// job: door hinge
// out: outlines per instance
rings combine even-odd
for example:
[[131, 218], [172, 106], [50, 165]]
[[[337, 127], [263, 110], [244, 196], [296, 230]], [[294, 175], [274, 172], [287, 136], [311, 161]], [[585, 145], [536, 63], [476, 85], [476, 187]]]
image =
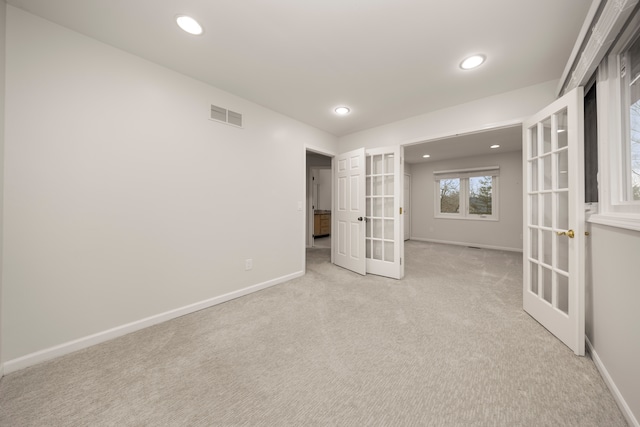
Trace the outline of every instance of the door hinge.
[[400, 265], [402, 265], [402, 258], [400, 258]]
[[399, 212], [401, 216], [403, 212], [403, 208], [401, 207], [400, 206], [399, 211]]

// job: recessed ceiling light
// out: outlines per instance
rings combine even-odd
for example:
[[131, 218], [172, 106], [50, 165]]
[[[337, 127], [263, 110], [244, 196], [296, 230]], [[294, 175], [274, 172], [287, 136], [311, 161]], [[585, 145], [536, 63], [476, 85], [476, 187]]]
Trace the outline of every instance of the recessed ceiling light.
[[430, 158], [430, 155], [429, 154], [425, 154], [424, 156], [423, 154], [423, 158]]
[[334, 109], [335, 113], [339, 115], [345, 115], [350, 113], [350, 108], [343, 106], [342, 106]]
[[475, 68], [479, 66], [485, 62], [486, 57], [483, 55], [474, 55], [467, 58], [461, 62], [460, 67], [461, 68], [465, 70], [467, 70]]
[[495, 145], [491, 145], [490, 148], [493, 149], [498, 148], [501, 146], [497, 144], [493, 144]]
[[176, 21], [179, 27], [186, 32], [193, 35], [200, 35], [203, 33], [203, 29], [201, 25], [193, 18], [188, 16], [182, 15], [176, 16]]

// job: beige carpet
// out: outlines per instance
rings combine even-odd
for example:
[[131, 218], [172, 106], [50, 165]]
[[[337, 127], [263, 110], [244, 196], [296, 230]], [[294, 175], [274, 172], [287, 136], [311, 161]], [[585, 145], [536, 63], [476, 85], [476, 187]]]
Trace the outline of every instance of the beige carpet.
[[0, 384], [0, 426], [9, 426], [367, 426], [623, 426], [627, 424], [589, 357], [579, 358], [521, 310], [521, 254], [431, 244], [408, 241], [406, 245], [406, 279], [399, 281], [373, 276], [364, 277], [328, 264], [329, 249], [310, 249], [305, 277], [6, 376]]

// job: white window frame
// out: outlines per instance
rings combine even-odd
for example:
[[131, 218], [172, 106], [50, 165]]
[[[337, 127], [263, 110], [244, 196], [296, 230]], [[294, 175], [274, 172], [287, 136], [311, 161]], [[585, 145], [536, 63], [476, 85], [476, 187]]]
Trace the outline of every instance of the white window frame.
[[598, 212], [588, 217], [589, 222], [640, 231], [640, 201], [625, 200], [625, 195], [627, 182], [629, 151], [627, 146], [629, 142], [623, 132], [623, 124], [629, 123], [625, 117], [628, 113], [623, 110], [623, 98], [621, 86], [620, 67], [620, 56], [630, 45], [640, 31], [640, 16], [635, 16], [620, 36], [618, 41], [609, 54], [598, 67], [596, 79], [597, 83], [598, 144], [599, 170], [599, 201]]
[[[434, 171], [434, 217], [438, 219], [477, 220], [484, 221], [499, 221], [499, 166], [488, 167], [458, 170]], [[469, 198], [470, 194], [469, 187], [469, 178], [484, 176], [492, 176], [492, 215], [481, 215], [469, 213]], [[459, 193], [460, 199], [459, 213], [445, 213], [441, 212], [440, 189], [440, 181], [446, 179], [460, 179], [460, 189]]]

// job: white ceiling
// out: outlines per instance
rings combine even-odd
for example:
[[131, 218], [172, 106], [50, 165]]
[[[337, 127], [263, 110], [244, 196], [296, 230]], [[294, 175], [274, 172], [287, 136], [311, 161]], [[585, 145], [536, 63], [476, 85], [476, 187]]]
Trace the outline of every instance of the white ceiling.
[[[463, 157], [474, 157], [478, 156], [517, 151], [522, 151], [522, 125], [513, 126], [484, 131], [423, 142], [413, 145], [405, 147], [405, 162], [410, 164], [432, 162]], [[499, 148], [491, 149], [490, 147], [495, 144], [501, 145]], [[426, 159], [422, 157], [426, 154], [432, 156]]]
[[[338, 136], [522, 87], [560, 78], [591, 3], [587, 0], [240, 0], [6, 0], [10, 4], [89, 36], [227, 91]], [[206, 28], [203, 36], [190, 36], [174, 24], [177, 13], [194, 16]], [[463, 58], [473, 53], [485, 53], [489, 60], [476, 71], [463, 71], [457, 67]], [[344, 104], [353, 108], [350, 116], [336, 117], [332, 108]]]

